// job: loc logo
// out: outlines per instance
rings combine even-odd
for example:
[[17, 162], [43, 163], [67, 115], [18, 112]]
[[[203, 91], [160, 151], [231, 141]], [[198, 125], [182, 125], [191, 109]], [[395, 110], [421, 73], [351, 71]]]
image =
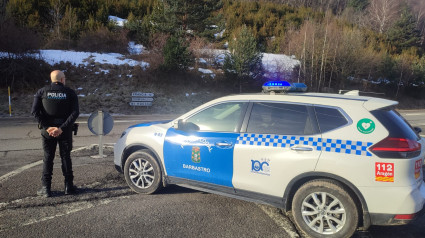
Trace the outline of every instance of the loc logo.
[[251, 172], [256, 173], [267, 175], [270, 175], [270, 166], [268, 162], [267, 161], [251, 160], [252, 165], [251, 166]]

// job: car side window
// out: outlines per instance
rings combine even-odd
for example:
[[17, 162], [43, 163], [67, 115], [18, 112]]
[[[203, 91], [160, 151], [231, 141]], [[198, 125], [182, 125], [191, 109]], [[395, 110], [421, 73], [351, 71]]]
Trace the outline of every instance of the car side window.
[[348, 122], [346, 117], [336, 108], [320, 107], [316, 106], [315, 109], [316, 115], [321, 133], [324, 133], [342, 126], [347, 124]]
[[199, 112], [185, 120], [187, 122], [193, 123], [199, 127], [201, 131], [208, 131], [231, 132], [236, 132], [237, 129], [241, 120], [241, 114], [244, 107], [245, 102], [228, 102], [212, 106], [200, 112]]
[[279, 103], [268, 103], [263, 102], [259, 103], [254, 103], [249, 120], [247, 128], [248, 133], [274, 134], [291, 135], [303, 135], [312, 134], [313, 131], [310, 118], [307, 107], [308, 106], [302, 105]]

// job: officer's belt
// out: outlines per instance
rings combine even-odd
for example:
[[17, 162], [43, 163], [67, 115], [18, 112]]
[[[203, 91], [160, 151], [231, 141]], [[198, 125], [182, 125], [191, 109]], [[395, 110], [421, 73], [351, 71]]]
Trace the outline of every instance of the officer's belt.
[[59, 125], [65, 122], [65, 119], [61, 118], [54, 118], [52, 121], [53, 124], [58, 125]]

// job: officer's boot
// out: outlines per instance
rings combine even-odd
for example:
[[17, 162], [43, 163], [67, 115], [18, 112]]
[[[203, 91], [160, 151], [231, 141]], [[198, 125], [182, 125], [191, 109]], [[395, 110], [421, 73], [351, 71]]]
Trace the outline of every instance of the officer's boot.
[[77, 193], [77, 189], [76, 188], [73, 184], [73, 183], [72, 179], [71, 181], [65, 181], [65, 186], [64, 191], [65, 195], [70, 195], [75, 194]]
[[50, 186], [43, 185], [37, 192], [37, 195], [40, 196], [44, 197], [48, 198], [46, 197], [51, 197], [51, 190]]

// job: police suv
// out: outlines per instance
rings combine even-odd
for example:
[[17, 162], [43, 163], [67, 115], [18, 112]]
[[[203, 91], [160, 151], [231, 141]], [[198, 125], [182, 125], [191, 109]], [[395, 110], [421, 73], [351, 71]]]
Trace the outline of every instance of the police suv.
[[290, 91], [305, 91], [305, 85], [279, 81], [263, 84], [263, 93], [255, 94], [226, 96], [207, 103], [171, 121], [145, 123], [132, 126], [123, 132], [114, 149], [114, 162], [118, 171], [123, 172], [127, 183], [136, 192], [146, 194], [154, 193], [168, 184], [175, 184], [213, 193], [225, 194], [232, 197], [268, 204], [291, 212], [297, 228], [312, 237], [350, 237], [358, 228], [366, 229], [371, 225], [395, 225], [406, 224], [424, 212], [425, 186], [423, 179], [424, 150], [425, 140], [418, 135], [420, 129], [411, 127], [394, 109], [398, 102], [377, 98], [348, 95], [296, 92]]

